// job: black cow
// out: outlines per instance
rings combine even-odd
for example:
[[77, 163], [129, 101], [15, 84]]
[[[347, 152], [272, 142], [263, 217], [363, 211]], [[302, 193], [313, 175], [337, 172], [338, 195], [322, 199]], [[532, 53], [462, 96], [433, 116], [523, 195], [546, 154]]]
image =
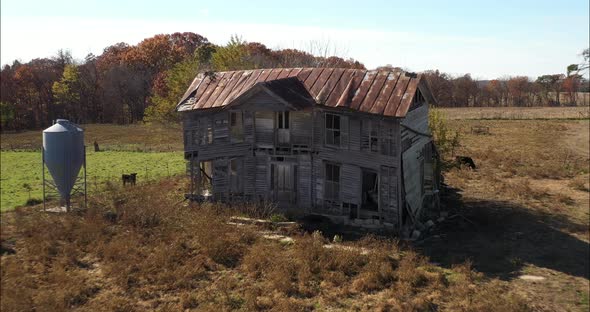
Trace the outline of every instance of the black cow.
[[476, 166], [472, 158], [467, 156], [456, 156], [456, 160], [455, 158], [456, 163], [458, 166], [462, 166], [464, 165], [474, 170], [476, 169]]
[[124, 186], [128, 183], [135, 185], [136, 183], [136, 179], [137, 173], [133, 173], [129, 174], [123, 174], [122, 177], [122, 181]]

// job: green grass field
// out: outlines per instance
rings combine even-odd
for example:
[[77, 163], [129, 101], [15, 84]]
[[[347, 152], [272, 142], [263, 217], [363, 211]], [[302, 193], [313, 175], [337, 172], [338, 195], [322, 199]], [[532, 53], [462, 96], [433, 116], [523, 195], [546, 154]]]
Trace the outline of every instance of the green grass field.
[[[107, 180], [116, 183], [121, 183], [121, 173], [138, 173], [138, 183], [149, 180], [155, 180], [161, 177], [180, 174], [184, 172], [186, 167], [182, 152], [155, 152], [151, 153], [137, 152], [123, 152], [108, 151], [96, 153], [92, 152], [87, 153], [87, 180], [89, 193], [100, 191]], [[9, 210], [26, 203], [29, 198], [29, 193], [23, 185], [27, 184], [31, 186], [31, 198], [42, 199], [42, 185], [41, 152], [26, 152], [2, 151], [0, 158], [1, 166], [1, 199], [0, 203], [1, 211]]]

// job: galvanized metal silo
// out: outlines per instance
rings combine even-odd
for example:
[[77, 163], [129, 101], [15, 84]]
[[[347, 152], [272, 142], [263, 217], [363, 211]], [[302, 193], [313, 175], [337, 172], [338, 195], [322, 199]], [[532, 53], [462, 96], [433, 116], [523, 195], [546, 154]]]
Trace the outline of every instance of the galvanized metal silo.
[[[67, 210], [69, 210], [71, 202], [71, 193], [78, 180], [78, 176], [81, 168], [85, 163], [84, 131], [77, 125], [65, 119], [57, 119], [55, 124], [43, 131], [43, 163], [47, 168], [53, 179], [55, 188], [56, 188], [61, 198], [65, 203]], [[84, 195], [85, 193], [85, 171], [84, 173]], [[44, 179], [44, 194], [46, 184]]]

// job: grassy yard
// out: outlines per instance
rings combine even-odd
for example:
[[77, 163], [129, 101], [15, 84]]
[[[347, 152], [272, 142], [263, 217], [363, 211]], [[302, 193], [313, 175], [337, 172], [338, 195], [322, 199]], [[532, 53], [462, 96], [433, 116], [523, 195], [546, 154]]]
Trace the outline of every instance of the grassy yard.
[[[170, 125], [152, 124], [119, 125], [105, 124], [89, 124], [80, 126], [85, 130], [85, 143], [89, 149], [93, 148], [93, 144], [96, 140], [102, 150], [145, 151], [182, 151], [183, 147], [181, 126], [174, 124]], [[15, 133], [6, 133], [0, 134], [1, 150], [40, 150], [42, 145], [42, 130], [26, 131]]]
[[[182, 152], [153, 152], [149, 153], [137, 152], [124, 152], [106, 151], [97, 153], [93, 152], [87, 153], [87, 180], [89, 192], [100, 192], [103, 188], [105, 182], [109, 181], [120, 184], [121, 173], [138, 173], [138, 183], [148, 180], [153, 180], [172, 175], [176, 175], [184, 172], [186, 167]], [[12, 209], [16, 206], [25, 204], [29, 198], [29, 192], [22, 186], [27, 183], [32, 188], [30, 196], [35, 199], [42, 199], [42, 185], [41, 152], [25, 152], [3, 151], [0, 156], [1, 166], [1, 211]]]

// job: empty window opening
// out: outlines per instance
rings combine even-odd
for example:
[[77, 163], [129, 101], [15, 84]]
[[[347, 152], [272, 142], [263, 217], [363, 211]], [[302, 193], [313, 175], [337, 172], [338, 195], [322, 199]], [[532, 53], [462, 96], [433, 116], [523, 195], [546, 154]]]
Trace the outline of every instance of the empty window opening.
[[326, 142], [327, 145], [341, 146], [341, 119], [339, 115], [330, 114], [326, 114], [325, 117]]
[[230, 112], [230, 130], [231, 138], [233, 142], [242, 142], [243, 140], [243, 115], [241, 111], [233, 111], [235, 112]]
[[326, 163], [325, 168], [325, 199], [332, 200], [339, 200], [340, 180], [340, 166], [336, 164]]
[[378, 211], [379, 194], [378, 193], [378, 177], [376, 172], [369, 170], [362, 170], [362, 200], [361, 209], [365, 210], [374, 211]]
[[285, 111], [281, 112], [277, 112], [277, 128], [280, 129], [289, 129], [289, 111]]

